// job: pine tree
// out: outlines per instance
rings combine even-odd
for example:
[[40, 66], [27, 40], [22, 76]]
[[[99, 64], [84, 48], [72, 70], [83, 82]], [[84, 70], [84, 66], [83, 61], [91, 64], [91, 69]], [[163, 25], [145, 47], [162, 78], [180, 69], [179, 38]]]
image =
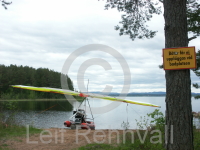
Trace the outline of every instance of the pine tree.
[[[41, 68], [35, 69], [31, 67], [25, 66], [19, 66], [13, 65], [11, 64], [10, 66], [0, 65], [0, 98], [4, 99], [4, 98], [8, 99], [15, 98], [19, 99], [30, 98], [64, 98], [64, 95], [59, 94], [42, 92], [32, 91], [20, 89], [14, 89], [9, 85], [24, 85], [31, 86], [44, 87], [61, 88], [60, 78], [61, 74], [61, 73], [50, 70], [46, 68]], [[71, 90], [74, 90], [73, 84], [70, 78], [66, 75], [68, 82], [69, 88], [67, 89]]]
[[[166, 134], [166, 141], [165, 146], [167, 150], [190, 150], [194, 149], [193, 142], [193, 128], [191, 102], [191, 90], [190, 69], [184, 69], [182, 70], [169, 70], [165, 71], [166, 83]], [[126, 12], [122, 16], [121, 27], [116, 25], [115, 29], [118, 30], [120, 35], [129, 35], [132, 40], [136, 38], [142, 39], [143, 38], [152, 38], [156, 35], [156, 31], [149, 30], [147, 25], [144, 24], [151, 19], [153, 14], [161, 14], [160, 8], [156, 2], [149, 0], [108, 0], [105, 8], [108, 9], [109, 7], [116, 8], [120, 11]], [[187, 13], [186, 0], [163, 0], [165, 25], [164, 29], [165, 31], [165, 48], [178, 47], [187, 47], [190, 39], [188, 39]]]

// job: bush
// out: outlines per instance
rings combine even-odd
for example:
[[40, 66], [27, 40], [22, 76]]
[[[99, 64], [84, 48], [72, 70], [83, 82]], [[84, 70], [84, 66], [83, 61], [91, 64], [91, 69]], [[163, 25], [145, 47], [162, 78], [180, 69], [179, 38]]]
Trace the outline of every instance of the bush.
[[14, 120], [14, 117], [18, 110], [17, 105], [17, 101], [13, 101], [9, 100], [10, 101], [6, 101], [0, 102], [0, 128], [5, 128], [12, 125], [16, 124]]

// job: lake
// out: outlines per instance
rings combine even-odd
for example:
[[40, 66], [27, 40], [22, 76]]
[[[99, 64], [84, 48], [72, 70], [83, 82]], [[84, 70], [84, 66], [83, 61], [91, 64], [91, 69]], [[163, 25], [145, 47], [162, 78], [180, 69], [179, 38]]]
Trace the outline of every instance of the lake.
[[[22, 111], [17, 112], [15, 118], [17, 122], [21, 125], [31, 125], [37, 128], [65, 128], [63, 123], [71, 117], [73, 109], [78, 107], [80, 104], [79, 102], [73, 103], [73, 107], [68, 101], [27, 101], [29, 102], [23, 101], [18, 101], [18, 107], [20, 107]], [[116, 108], [106, 113], [98, 114], [93, 114], [96, 127], [96, 129], [123, 129], [122, 123], [128, 121], [131, 129], [137, 129], [137, 121], [135, 120], [141, 121], [141, 117], [145, 116], [149, 113], [153, 112], [155, 109], [159, 109], [161, 112], [165, 113], [165, 97], [127, 97], [126, 99], [144, 102], [150, 103], [161, 106], [161, 108], [158, 108], [138, 105], [122, 103]], [[89, 101], [92, 108], [105, 106], [113, 102], [111, 101], [90, 98]], [[200, 100], [196, 100], [192, 97], [192, 109], [197, 112], [200, 111]], [[92, 117], [90, 113], [87, 113], [88, 117], [90, 118]], [[120, 102], [115, 102], [118, 103]]]

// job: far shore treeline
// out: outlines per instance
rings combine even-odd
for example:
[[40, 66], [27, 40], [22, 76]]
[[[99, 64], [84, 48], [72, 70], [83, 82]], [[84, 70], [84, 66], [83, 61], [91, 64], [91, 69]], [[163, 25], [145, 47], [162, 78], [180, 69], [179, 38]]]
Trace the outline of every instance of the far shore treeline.
[[[28, 90], [18, 89], [10, 87], [10, 85], [24, 85], [28, 86], [45, 87], [57, 88], [61, 88], [61, 84], [60, 81], [61, 73], [57, 72], [53, 70], [49, 70], [48, 68], [40, 68], [36, 69], [28, 66], [22, 66], [13, 65], [7, 66], [0, 64], [0, 99], [65, 99], [65, 96], [60, 94], [32, 91]], [[68, 85], [70, 90], [74, 90], [73, 83], [70, 78], [66, 75], [62, 75], [66, 78], [67, 78]]]
[[[0, 64], [0, 100], [15, 99], [66, 99], [64, 95], [60, 94], [53, 93], [41, 92], [27, 90], [10, 87], [10, 85], [24, 85], [28, 86], [45, 87], [57, 88], [61, 88], [61, 84], [60, 81], [61, 73], [47, 68], [40, 68], [36, 69], [32, 67], [26, 66], [22, 66], [13, 65], [7, 66]], [[153, 92], [137, 93], [134, 92], [125, 94], [127, 96], [166, 96], [166, 92]], [[62, 75], [67, 79], [69, 90], [74, 90], [73, 83], [71, 79], [66, 75]], [[93, 93], [106, 95], [113, 96], [120, 96], [120, 93], [116, 93], [114, 92], [110, 93], [92, 92], [90, 93]], [[192, 96], [197, 97], [200, 93], [192, 93]], [[76, 97], [77, 100], [83, 100], [82, 98]]]

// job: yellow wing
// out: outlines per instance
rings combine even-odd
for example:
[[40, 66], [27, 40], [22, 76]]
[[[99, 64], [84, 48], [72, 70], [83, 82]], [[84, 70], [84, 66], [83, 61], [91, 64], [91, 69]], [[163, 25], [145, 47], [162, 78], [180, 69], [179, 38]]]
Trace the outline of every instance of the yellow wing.
[[10, 85], [15, 88], [19, 88], [24, 89], [37, 91], [46, 92], [56, 93], [60, 94], [64, 94], [76, 96], [79, 96], [80, 93], [69, 90], [66, 90], [55, 88], [39, 87], [30, 86], [18, 85]]
[[88, 96], [89, 97], [103, 99], [113, 101], [123, 102], [128, 103], [140, 105], [147, 106], [155, 107], [159, 107], [160, 109], [160, 106], [148, 103], [136, 101], [129, 100], [117, 98], [103, 95], [95, 94], [93, 94], [89, 93]]
[[85, 94], [85, 93], [74, 92], [74, 91], [62, 89], [55, 88], [41, 87], [28, 86], [20, 85], [10, 85], [13, 86], [11, 87], [24, 89], [31, 90], [45, 92], [49, 92], [54, 93], [70, 95], [83, 97], [87, 97], [103, 99], [113, 101], [129, 103], [134, 104], [146, 106], [156, 107], [160, 107], [160, 106], [148, 103], [136, 101], [129, 100], [117, 98], [103, 95], [90, 93]]

